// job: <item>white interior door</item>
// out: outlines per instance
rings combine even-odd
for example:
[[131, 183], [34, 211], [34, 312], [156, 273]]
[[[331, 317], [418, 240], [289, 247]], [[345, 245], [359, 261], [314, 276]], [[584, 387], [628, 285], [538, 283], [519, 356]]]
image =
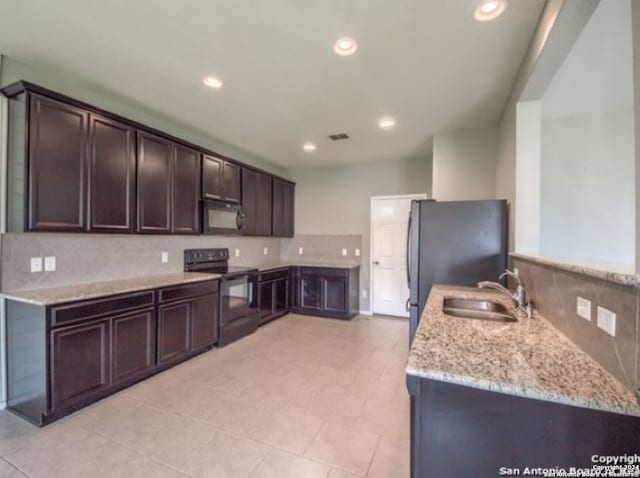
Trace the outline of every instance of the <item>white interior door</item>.
[[393, 316], [408, 317], [409, 313], [406, 309], [406, 304], [409, 294], [406, 277], [406, 239], [411, 200], [425, 197], [414, 197], [390, 198], [372, 198], [372, 245], [373, 313]]

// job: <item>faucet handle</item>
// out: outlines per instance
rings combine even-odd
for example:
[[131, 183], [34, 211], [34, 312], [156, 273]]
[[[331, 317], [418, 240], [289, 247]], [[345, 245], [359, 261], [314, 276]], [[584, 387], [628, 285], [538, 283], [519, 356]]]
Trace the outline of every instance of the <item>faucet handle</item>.
[[500, 281], [501, 280], [506, 276], [513, 278], [517, 283], [518, 287], [519, 286], [521, 285], [521, 281], [519, 276], [517, 272], [511, 271], [507, 268], [499, 277]]

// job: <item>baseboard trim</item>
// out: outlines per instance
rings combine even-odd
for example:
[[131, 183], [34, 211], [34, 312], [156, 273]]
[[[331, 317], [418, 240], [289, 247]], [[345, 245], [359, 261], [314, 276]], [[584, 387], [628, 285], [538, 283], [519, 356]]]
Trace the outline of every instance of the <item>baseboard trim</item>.
[[359, 315], [372, 316], [373, 316], [373, 313], [370, 311], [368, 311], [360, 310]]

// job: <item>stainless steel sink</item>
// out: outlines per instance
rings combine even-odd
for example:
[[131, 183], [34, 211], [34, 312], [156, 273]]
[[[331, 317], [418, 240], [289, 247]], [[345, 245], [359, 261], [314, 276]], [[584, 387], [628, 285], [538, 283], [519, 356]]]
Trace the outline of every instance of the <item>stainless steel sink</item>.
[[487, 300], [475, 299], [451, 298], [445, 298], [443, 304], [443, 312], [448, 315], [464, 318], [487, 320], [509, 322], [513, 322], [517, 321], [516, 317], [503, 305], [497, 302]]

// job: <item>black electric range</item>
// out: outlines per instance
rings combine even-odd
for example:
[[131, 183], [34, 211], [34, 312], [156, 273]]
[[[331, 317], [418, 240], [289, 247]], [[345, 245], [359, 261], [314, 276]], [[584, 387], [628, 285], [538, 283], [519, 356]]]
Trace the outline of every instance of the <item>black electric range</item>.
[[238, 266], [232, 266], [228, 265], [229, 255], [229, 248], [217, 248], [213, 249], [190, 249], [184, 251], [184, 270], [188, 272], [197, 272], [216, 273], [222, 276], [220, 291], [219, 320], [219, 338], [218, 345], [221, 347], [252, 333], [256, 331], [258, 323], [257, 287], [258, 269]]

